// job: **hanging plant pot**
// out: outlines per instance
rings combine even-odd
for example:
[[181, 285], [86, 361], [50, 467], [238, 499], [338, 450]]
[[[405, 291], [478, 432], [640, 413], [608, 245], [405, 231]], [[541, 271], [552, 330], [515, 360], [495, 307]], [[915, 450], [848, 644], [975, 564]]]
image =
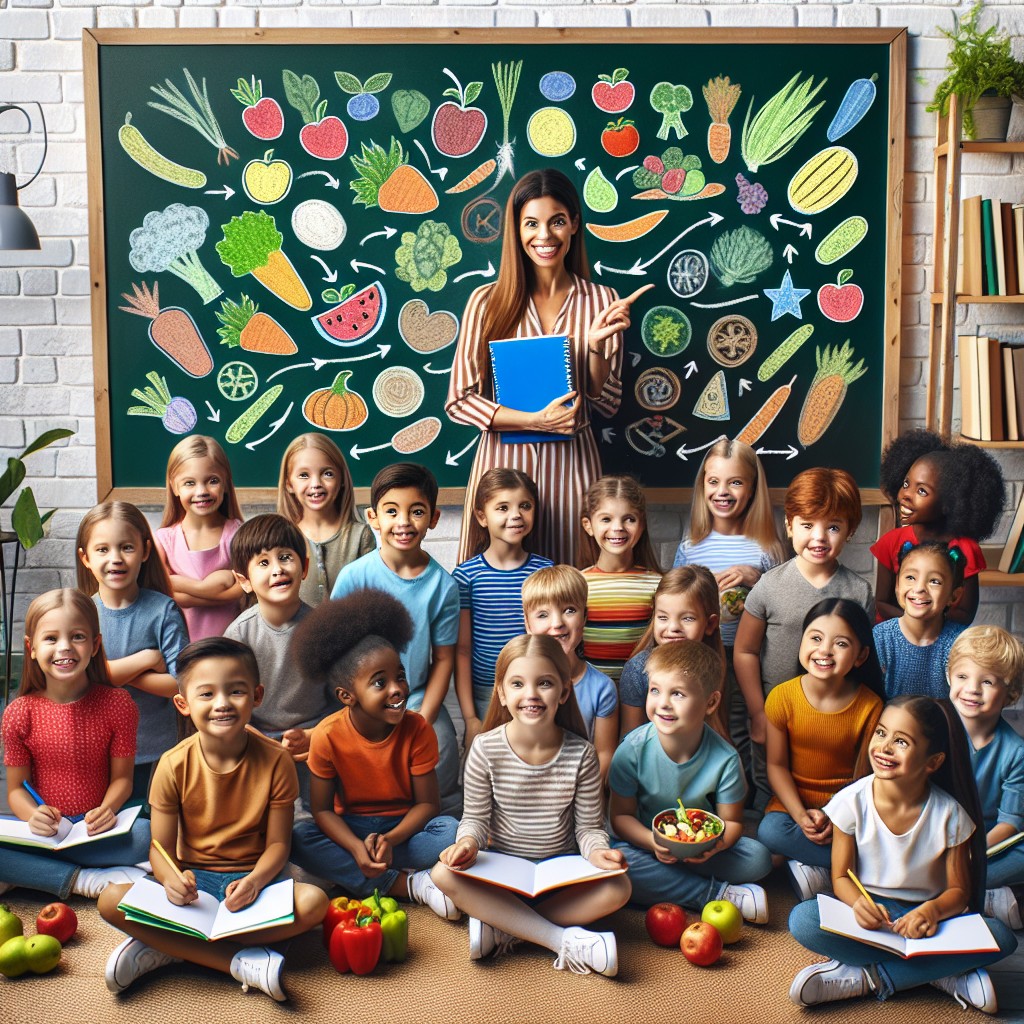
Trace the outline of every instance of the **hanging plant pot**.
[[974, 134], [974, 141], [1006, 141], [1012, 106], [1010, 97], [983, 94], [976, 102], [973, 108]]

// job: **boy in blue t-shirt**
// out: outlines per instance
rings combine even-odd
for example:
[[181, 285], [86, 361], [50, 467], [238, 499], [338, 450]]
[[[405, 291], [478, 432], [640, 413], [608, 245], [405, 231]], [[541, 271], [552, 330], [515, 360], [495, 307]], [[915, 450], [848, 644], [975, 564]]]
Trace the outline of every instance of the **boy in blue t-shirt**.
[[370, 526], [380, 534], [380, 547], [343, 567], [330, 594], [333, 600], [364, 588], [379, 588], [391, 594], [407, 609], [414, 623], [413, 637], [401, 653], [409, 684], [408, 709], [418, 711], [433, 727], [438, 739], [440, 758], [437, 769], [442, 811], [458, 815], [462, 805], [458, 789], [459, 754], [455, 729], [444, 703], [454, 666], [459, 623], [459, 595], [457, 583], [421, 546], [427, 532], [436, 526], [441, 512], [436, 506], [438, 485], [431, 471], [418, 463], [395, 463], [378, 472], [371, 485], [371, 503], [366, 515]]
[[[959, 635], [951, 648], [948, 663], [949, 696], [967, 732], [972, 770], [977, 784], [986, 834], [986, 846], [991, 847], [1024, 831], [1024, 741], [1002, 717], [1003, 709], [1019, 700], [1024, 689], [1024, 645], [1005, 630], [991, 625], [970, 626]], [[1024, 883], [1024, 844], [1019, 843], [988, 859], [984, 914], [995, 917], [1014, 930], [1022, 929], [1022, 915], [1011, 887]]]
[[[649, 681], [646, 710], [650, 723], [634, 730], [623, 739], [612, 760], [610, 776], [610, 819], [629, 866], [634, 902], [647, 906], [666, 900], [699, 909], [716, 898], [734, 902], [749, 923], [767, 923], [768, 913], [764, 888], [752, 883], [768, 874], [772, 866], [769, 851], [757, 841], [743, 837], [743, 812], [746, 787], [738, 753], [705, 723], [720, 703], [721, 662], [716, 653], [701, 643], [683, 640], [654, 648], [646, 665]], [[719, 844], [697, 857], [682, 862], [654, 842], [651, 824], [657, 813], [674, 806], [680, 797], [685, 806], [715, 812], [726, 824]]]

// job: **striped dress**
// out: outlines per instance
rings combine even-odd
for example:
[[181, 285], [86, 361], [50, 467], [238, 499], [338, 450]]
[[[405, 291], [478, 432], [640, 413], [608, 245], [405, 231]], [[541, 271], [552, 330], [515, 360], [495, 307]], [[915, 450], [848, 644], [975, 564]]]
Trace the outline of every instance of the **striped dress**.
[[646, 629], [652, 615], [654, 595], [662, 576], [658, 573], [638, 565], [626, 572], [605, 572], [595, 565], [582, 571], [588, 585], [587, 616], [583, 639], [585, 659], [618, 683], [623, 667]]
[[[503, 444], [499, 433], [489, 428], [499, 406], [494, 400], [489, 352], [480, 332], [487, 295], [493, 284], [474, 290], [466, 305], [445, 410], [454, 422], [477, 427], [482, 432], [467, 486], [458, 561], [463, 562], [471, 556], [467, 541], [476, 487], [483, 473], [498, 466], [522, 470], [538, 484], [540, 502], [531, 544], [535, 551], [559, 564], [574, 564], [583, 500], [587, 489], [602, 474], [598, 450], [590, 425], [591, 406], [607, 418], [617, 411], [621, 398], [622, 337], [600, 396], [578, 402], [574, 435], [564, 440], [538, 443]], [[574, 379], [583, 394], [587, 377], [587, 333], [596, 314], [619, 297], [613, 289], [572, 276], [572, 285], [551, 331], [544, 330], [532, 298], [514, 336], [519, 338], [563, 333], [571, 338]]]

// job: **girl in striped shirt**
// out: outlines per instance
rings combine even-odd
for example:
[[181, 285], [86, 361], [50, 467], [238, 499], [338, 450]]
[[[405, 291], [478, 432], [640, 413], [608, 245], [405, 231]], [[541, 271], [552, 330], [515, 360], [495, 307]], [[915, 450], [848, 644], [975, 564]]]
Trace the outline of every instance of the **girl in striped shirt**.
[[525, 631], [521, 593], [524, 580], [539, 569], [553, 565], [550, 560], [526, 551], [526, 544], [532, 532], [539, 503], [536, 482], [517, 469], [497, 468], [484, 473], [475, 491], [470, 540], [473, 557], [457, 566], [452, 574], [460, 587], [460, 624], [456, 655], [455, 688], [466, 726], [464, 743], [466, 751], [481, 729], [493, 692], [497, 657], [507, 642]]
[[661, 572], [647, 531], [645, 498], [637, 481], [628, 476], [604, 476], [588, 489], [585, 499], [578, 561], [588, 585], [587, 622], [584, 632], [584, 658], [618, 684], [623, 667], [646, 629], [652, 613], [654, 593], [661, 579]]
[[623, 853], [611, 849], [604, 825], [603, 793], [596, 753], [586, 739], [572, 692], [568, 660], [557, 641], [547, 635], [523, 635], [509, 642], [498, 657], [494, 692], [483, 730], [471, 748], [466, 759], [464, 812], [455, 843], [442, 852], [432, 880], [459, 908], [469, 914], [470, 958], [476, 960], [507, 952], [520, 940], [530, 941], [556, 952], [555, 968], [613, 976], [618, 972], [615, 934], [581, 927], [622, 907], [632, 892], [626, 875], [618, 874], [564, 887], [529, 898], [461, 873], [486, 848], [533, 861], [579, 852], [596, 868], [610, 870], [624, 867]]

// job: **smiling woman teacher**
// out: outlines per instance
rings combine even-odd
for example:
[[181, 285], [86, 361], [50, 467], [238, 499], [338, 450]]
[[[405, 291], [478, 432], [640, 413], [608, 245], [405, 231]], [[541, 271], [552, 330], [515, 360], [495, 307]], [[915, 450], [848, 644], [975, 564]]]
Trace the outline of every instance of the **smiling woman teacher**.
[[[469, 559], [467, 522], [472, 515], [473, 497], [479, 479], [486, 470], [501, 466], [522, 470], [537, 482], [541, 506], [530, 548], [558, 563], [574, 564], [582, 498], [590, 484], [601, 475], [600, 459], [590, 424], [591, 406], [607, 418], [618, 409], [621, 397], [622, 331], [630, 326], [629, 305], [648, 286], [623, 301], [612, 288], [591, 282], [584, 244], [579, 198], [570, 179], [551, 168], [528, 173], [515, 184], [506, 205], [501, 263], [496, 282], [473, 291], [465, 311], [445, 409], [452, 421], [478, 427], [482, 432], [467, 487], [458, 561]], [[560, 397], [536, 413], [512, 409], [495, 402], [488, 345], [489, 341], [554, 334], [569, 335], [576, 390]], [[501, 430], [541, 430], [553, 435], [551, 442], [503, 444]]]

